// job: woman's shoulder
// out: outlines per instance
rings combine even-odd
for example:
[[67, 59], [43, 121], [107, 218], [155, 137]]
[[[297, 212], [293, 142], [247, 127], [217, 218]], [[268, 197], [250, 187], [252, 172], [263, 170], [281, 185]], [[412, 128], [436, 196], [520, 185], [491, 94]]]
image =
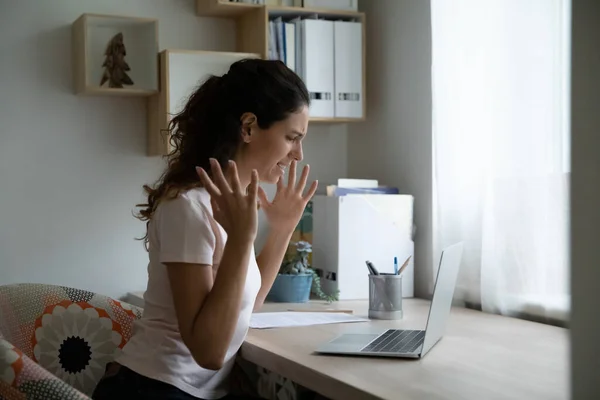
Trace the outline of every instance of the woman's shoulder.
[[222, 241], [220, 233], [216, 228], [216, 224], [211, 212], [210, 199], [199, 189], [191, 189], [177, 194], [177, 196], [168, 196], [161, 200], [157, 207], [149, 229], [149, 238], [154, 247], [154, 251], [159, 253], [159, 263], [172, 262], [182, 262], [196, 264], [212, 264], [215, 252], [220, 248]]
[[202, 218], [212, 217], [212, 208], [210, 204], [210, 196], [204, 188], [193, 188], [180, 192], [175, 196], [166, 198], [161, 201], [157, 207], [156, 211], [157, 215], [173, 215], [171, 214], [194, 216]]
[[199, 204], [205, 206], [210, 206], [210, 196], [206, 189], [202, 187], [195, 187], [197, 188], [192, 188], [181, 192], [178, 197], [183, 199], [183, 201]]

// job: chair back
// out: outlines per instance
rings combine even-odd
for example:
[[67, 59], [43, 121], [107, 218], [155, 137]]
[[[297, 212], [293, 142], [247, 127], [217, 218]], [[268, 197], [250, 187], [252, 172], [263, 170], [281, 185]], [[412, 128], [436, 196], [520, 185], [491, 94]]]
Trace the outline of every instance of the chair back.
[[[134, 321], [141, 317], [142, 309], [100, 294], [68, 287], [43, 284], [13, 284], [0, 287], [0, 397], [13, 398], [2, 392], [14, 389], [21, 393], [29, 387], [57, 378], [68, 384], [76, 396], [82, 393], [89, 396], [104, 373], [106, 364], [117, 356], [132, 334]], [[60, 392], [62, 398], [82, 398]], [[44, 384], [50, 387], [55, 384]]]

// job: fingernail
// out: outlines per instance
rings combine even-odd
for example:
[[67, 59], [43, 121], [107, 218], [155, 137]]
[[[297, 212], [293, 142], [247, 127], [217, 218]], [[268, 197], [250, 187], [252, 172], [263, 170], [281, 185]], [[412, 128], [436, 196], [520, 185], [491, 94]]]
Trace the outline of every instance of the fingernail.
[[217, 162], [218, 161], [214, 158], [209, 158], [209, 162], [212, 164], [216, 164]]
[[233, 165], [234, 163], [234, 161], [232, 160], [230, 160], [228, 161], [229, 165]]

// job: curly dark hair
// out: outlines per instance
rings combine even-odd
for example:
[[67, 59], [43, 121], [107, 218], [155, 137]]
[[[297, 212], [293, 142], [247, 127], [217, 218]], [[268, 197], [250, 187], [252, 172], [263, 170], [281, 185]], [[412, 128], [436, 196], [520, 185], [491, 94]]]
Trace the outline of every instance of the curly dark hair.
[[[141, 209], [136, 217], [145, 222], [147, 226], [161, 200], [174, 198], [184, 191], [201, 186], [196, 170], [197, 165], [210, 172], [209, 158], [215, 158], [224, 169], [228, 160], [232, 159], [242, 143], [242, 125], [241, 116], [248, 112], [255, 114], [258, 126], [262, 129], [268, 129], [273, 123], [284, 120], [291, 114], [310, 104], [309, 94], [303, 80], [282, 62], [277, 60], [251, 59], [243, 59], [232, 64], [227, 73], [222, 76], [209, 76], [191, 95], [182, 111], [171, 119], [168, 128], [172, 150], [167, 156], [167, 168], [154, 186], [143, 185], [148, 202], [135, 205]], [[148, 231], [143, 238], [147, 249], [148, 241]]]

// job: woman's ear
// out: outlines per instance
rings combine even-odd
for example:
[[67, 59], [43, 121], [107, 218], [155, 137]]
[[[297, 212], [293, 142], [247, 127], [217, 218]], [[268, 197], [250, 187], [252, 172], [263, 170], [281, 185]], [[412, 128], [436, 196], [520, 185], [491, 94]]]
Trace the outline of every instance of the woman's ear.
[[257, 117], [252, 113], [247, 112], [243, 114], [240, 118], [241, 124], [241, 132], [242, 138], [245, 143], [249, 143], [252, 139], [252, 131], [256, 128], [257, 124]]

